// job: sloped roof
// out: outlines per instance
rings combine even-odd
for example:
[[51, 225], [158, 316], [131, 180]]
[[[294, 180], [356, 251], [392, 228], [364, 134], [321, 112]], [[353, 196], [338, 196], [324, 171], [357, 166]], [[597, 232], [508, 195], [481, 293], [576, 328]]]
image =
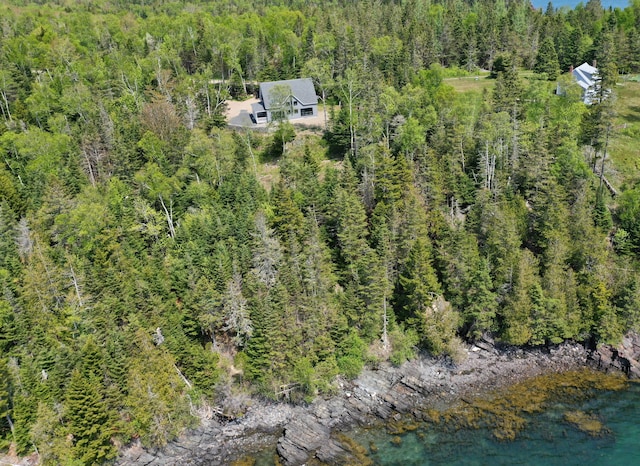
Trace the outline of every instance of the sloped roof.
[[268, 109], [272, 107], [272, 103], [270, 100], [270, 91], [276, 86], [281, 85], [290, 86], [292, 96], [296, 98], [303, 105], [308, 105], [317, 104], [318, 100], [313, 83], [310, 77], [298, 79], [286, 80], [270, 82], [264, 82], [260, 84], [260, 95], [263, 101], [264, 107]]
[[573, 74], [576, 79], [578, 83], [582, 88], [586, 90], [590, 87], [594, 86], [597, 76], [598, 70], [594, 67], [585, 62], [581, 65], [577, 67], [573, 70]]
[[260, 102], [256, 103], [251, 104], [252, 113], [255, 115], [256, 114], [259, 112], [264, 112], [265, 110], [264, 105]]

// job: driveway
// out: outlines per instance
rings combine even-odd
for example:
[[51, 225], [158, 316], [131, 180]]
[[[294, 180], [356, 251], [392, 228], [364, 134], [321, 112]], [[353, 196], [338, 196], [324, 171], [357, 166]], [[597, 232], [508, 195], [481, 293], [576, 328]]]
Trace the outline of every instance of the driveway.
[[[260, 129], [264, 129], [270, 126], [266, 123], [255, 124], [251, 118], [251, 105], [260, 101], [255, 98], [251, 98], [243, 101], [226, 100], [227, 108], [226, 116], [229, 127], [240, 127]], [[318, 116], [305, 117], [289, 120], [293, 125], [308, 128], [316, 128], [323, 131], [325, 124], [325, 109], [318, 109]]]

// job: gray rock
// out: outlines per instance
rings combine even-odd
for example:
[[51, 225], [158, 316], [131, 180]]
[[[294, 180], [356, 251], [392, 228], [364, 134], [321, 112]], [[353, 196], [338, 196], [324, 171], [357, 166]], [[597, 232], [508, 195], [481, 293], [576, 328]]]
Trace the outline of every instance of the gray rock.
[[640, 378], [640, 335], [628, 334], [617, 348], [604, 345], [591, 353], [579, 344], [566, 343], [548, 349], [498, 348], [488, 336], [467, 351], [467, 360], [455, 363], [446, 359], [436, 359], [423, 356], [397, 367], [382, 363], [376, 370], [367, 369], [355, 380], [341, 383], [341, 393], [327, 400], [319, 400], [307, 407], [296, 407], [286, 404], [269, 404], [257, 402], [245, 417], [224, 425], [208, 420], [203, 426], [172, 442], [163, 451], [145, 450], [137, 443], [121, 453], [118, 465], [203, 465], [212, 466], [228, 464], [234, 459], [270, 445], [277, 445], [277, 450], [286, 465], [300, 465], [314, 458], [328, 464], [349, 464], [349, 450], [333, 438], [330, 433], [358, 425], [368, 425], [388, 419], [400, 413], [413, 414], [418, 420], [424, 408], [442, 408], [492, 389], [521, 381], [546, 372], [567, 370], [584, 366], [588, 363], [605, 371], [624, 371], [631, 377]]
[[309, 458], [314, 456], [316, 451], [323, 445], [329, 442], [331, 432], [329, 428], [319, 423], [313, 415], [309, 414], [305, 414], [290, 421], [285, 428], [284, 434], [278, 441], [277, 450], [286, 465], [299, 465], [305, 463]]

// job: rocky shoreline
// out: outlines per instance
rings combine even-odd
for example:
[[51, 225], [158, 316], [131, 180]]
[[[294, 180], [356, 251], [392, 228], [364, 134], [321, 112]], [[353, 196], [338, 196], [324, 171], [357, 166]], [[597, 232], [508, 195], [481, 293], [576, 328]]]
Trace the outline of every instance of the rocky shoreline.
[[449, 360], [422, 356], [399, 367], [382, 364], [374, 369], [367, 369], [355, 380], [341, 383], [339, 394], [328, 399], [319, 399], [306, 406], [293, 406], [283, 403], [256, 403], [243, 418], [224, 424], [209, 420], [162, 449], [150, 451], [135, 445], [124, 451], [116, 464], [157, 466], [180, 465], [222, 465], [261, 449], [277, 444], [277, 451], [284, 465], [301, 465], [312, 459], [329, 464], [349, 463], [350, 451], [334, 436], [338, 432], [358, 426], [365, 426], [410, 415], [419, 420], [425, 408], [445, 408], [463, 400], [543, 374], [587, 367], [592, 367], [605, 371], [622, 371], [632, 378], [640, 378], [640, 336], [631, 333], [616, 349], [605, 345], [593, 351], [577, 343], [565, 343], [554, 347], [525, 349], [496, 345], [488, 338], [466, 348], [467, 358], [456, 365]]

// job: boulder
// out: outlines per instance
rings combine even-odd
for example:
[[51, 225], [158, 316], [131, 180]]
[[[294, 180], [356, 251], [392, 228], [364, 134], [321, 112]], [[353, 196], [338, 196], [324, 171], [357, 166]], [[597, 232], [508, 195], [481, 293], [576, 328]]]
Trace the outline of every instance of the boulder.
[[284, 435], [278, 440], [277, 449], [278, 453], [282, 458], [285, 465], [301, 465], [308, 461], [309, 458], [315, 456], [315, 452], [322, 446], [329, 442], [331, 432], [329, 428], [319, 423], [316, 417], [310, 414], [303, 414], [289, 422], [285, 427]]

